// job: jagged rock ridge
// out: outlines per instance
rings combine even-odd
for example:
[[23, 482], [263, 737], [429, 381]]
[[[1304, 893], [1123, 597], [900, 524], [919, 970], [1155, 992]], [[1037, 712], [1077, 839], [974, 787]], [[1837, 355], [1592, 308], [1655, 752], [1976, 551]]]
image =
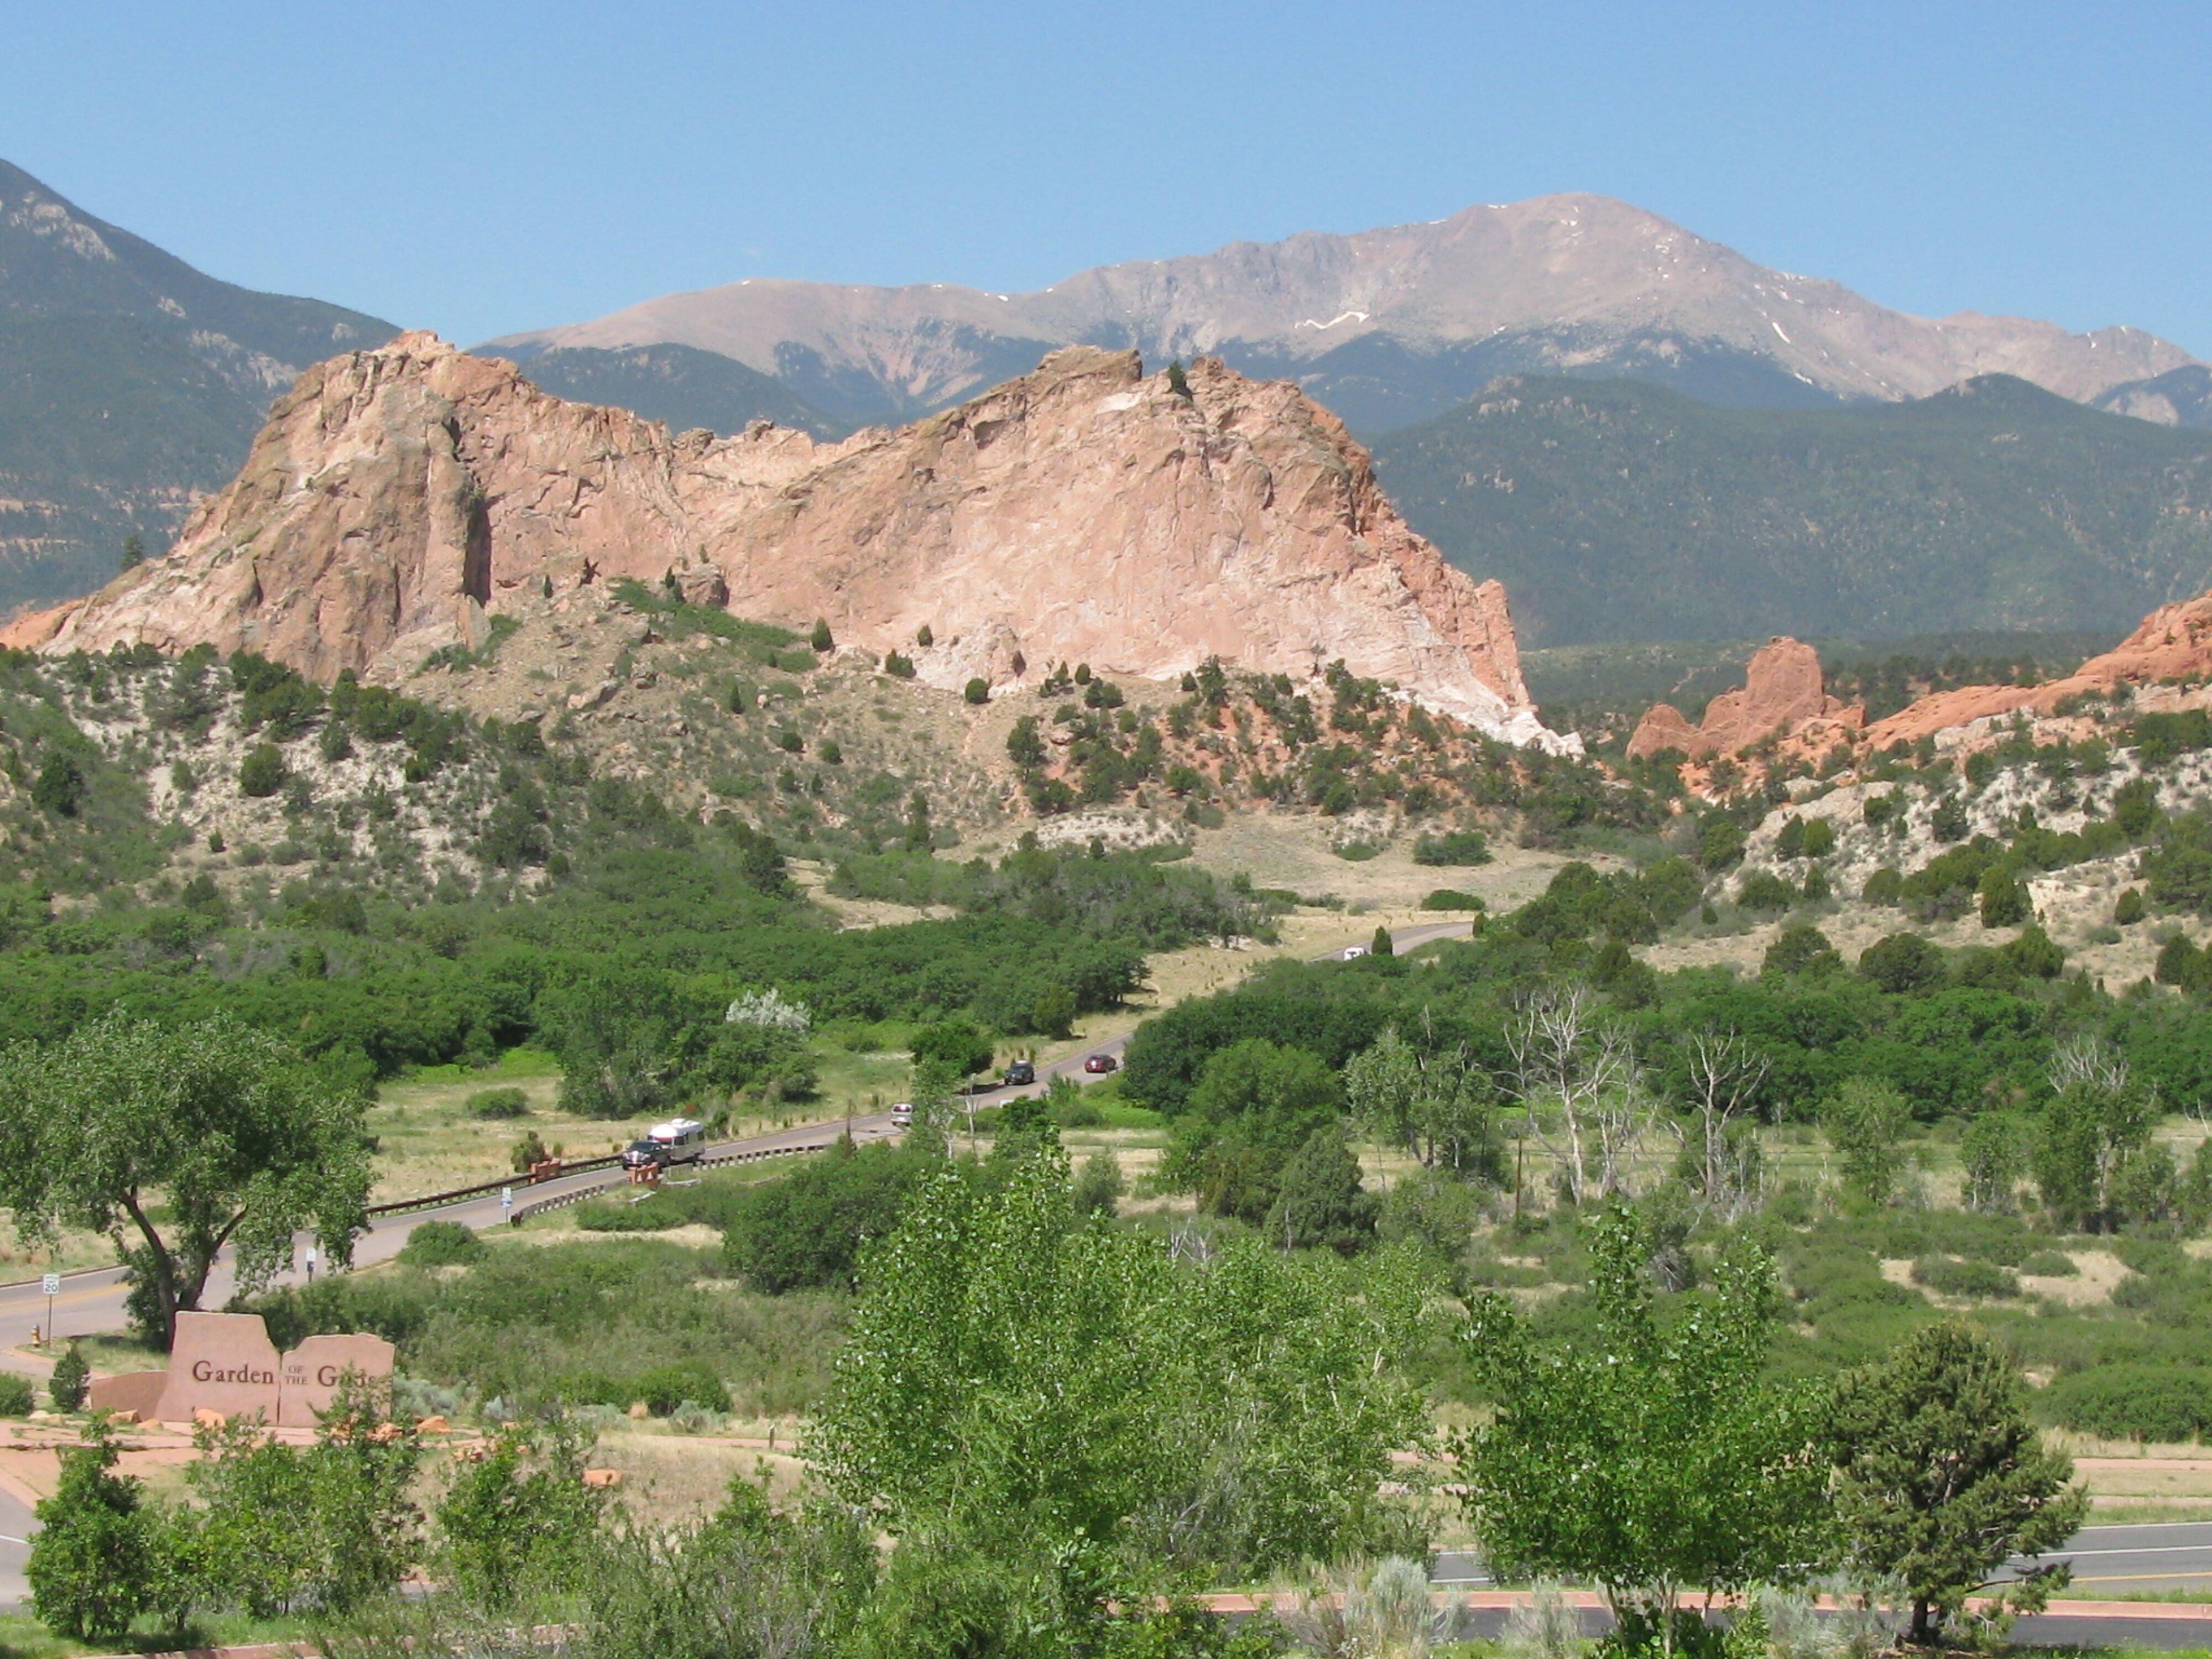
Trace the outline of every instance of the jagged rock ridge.
[[1817, 652], [1813, 647], [1785, 636], [1777, 636], [1750, 658], [1744, 690], [1715, 696], [1695, 727], [1671, 703], [1655, 704], [1640, 720], [1626, 746], [1630, 758], [1644, 758], [1675, 750], [1693, 761], [1737, 754], [1771, 738], [1853, 734], [1864, 722], [1864, 709], [1827, 696]]
[[481, 643], [490, 618], [592, 580], [672, 580], [694, 599], [801, 629], [823, 617], [843, 644], [913, 653], [927, 682], [1019, 684], [1061, 659], [1144, 677], [1171, 678], [1215, 655], [1252, 670], [1307, 678], [1334, 659], [1509, 741], [1574, 747], [1539, 725], [1523, 682], [1504, 591], [1455, 571], [1399, 518], [1342, 425], [1289, 385], [1251, 383], [1209, 359], [1192, 365], [1184, 390], [1143, 372], [1136, 354], [1072, 347], [980, 399], [898, 431], [866, 430], [833, 446], [763, 423], [726, 440], [546, 395], [507, 362], [468, 356], [425, 334], [311, 368], [277, 404], [236, 482], [198, 505], [172, 552], [80, 603], [17, 623], [5, 639], [50, 650], [104, 649], [119, 641], [255, 649], [325, 680], [345, 670], [397, 679], [442, 645]]

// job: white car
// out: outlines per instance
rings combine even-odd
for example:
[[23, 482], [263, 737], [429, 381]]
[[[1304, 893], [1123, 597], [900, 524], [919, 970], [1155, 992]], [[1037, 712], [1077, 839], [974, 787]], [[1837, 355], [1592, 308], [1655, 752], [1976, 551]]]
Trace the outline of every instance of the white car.
[[1353, 945], [1342, 950], [1338, 959], [1348, 962], [1366, 957], [1369, 953], [1368, 947], [1358, 945]]
[[892, 1127], [898, 1129], [910, 1128], [915, 1117], [915, 1108], [911, 1103], [898, 1103], [890, 1107], [890, 1117]]

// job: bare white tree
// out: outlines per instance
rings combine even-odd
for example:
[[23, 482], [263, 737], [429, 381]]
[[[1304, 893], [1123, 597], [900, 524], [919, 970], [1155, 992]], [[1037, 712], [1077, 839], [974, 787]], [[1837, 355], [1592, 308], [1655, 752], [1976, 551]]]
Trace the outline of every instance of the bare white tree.
[[1632, 1155], [1655, 1115], [1628, 1033], [1602, 1018], [1597, 1000], [1586, 984], [1546, 987], [1529, 997], [1507, 1028], [1517, 1095], [1527, 1113], [1529, 1131], [1563, 1168], [1571, 1202], [1581, 1205], [1593, 1190], [1604, 1196], [1627, 1190]]
[[1771, 1066], [1767, 1059], [1753, 1051], [1740, 1035], [1708, 1026], [1679, 1039], [1686, 1065], [1686, 1088], [1692, 1122], [1671, 1127], [1686, 1147], [1694, 1133], [1704, 1203], [1729, 1222], [1741, 1219], [1759, 1200], [1761, 1172], [1755, 1144], [1730, 1140], [1729, 1127], [1751, 1112]]
[[2082, 1034], [2055, 1046], [2046, 1068], [2046, 1076], [2054, 1092], [2063, 1093], [2069, 1086], [2086, 1085], [2105, 1095], [2118, 1096], [2126, 1091], [2130, 1075], [2126, 1060], [2095, 1034]]

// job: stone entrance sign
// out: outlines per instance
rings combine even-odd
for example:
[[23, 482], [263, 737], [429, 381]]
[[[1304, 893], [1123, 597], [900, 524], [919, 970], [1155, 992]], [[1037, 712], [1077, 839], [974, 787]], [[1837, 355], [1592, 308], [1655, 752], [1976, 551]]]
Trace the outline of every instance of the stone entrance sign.
[[278, 1353], [259, 1315], [184, 1312], [178, 1318], [168, 1370], [95, 1379], [88, 1402], [95, 1408], [137, 1410], [142, 1416], [168, 1422], [191, 1423], [195, 1410], [210, 1410], [228, 1416], [256, 1416], [270, 1425], [313, 1426], [316, 1411], [327, 1408], [347, 1369], [369, 1380], [387, 1378], [393, 1370], [395, 1350], [391, 1343], [371, 1334], [311, 1336], [289, 1353]]

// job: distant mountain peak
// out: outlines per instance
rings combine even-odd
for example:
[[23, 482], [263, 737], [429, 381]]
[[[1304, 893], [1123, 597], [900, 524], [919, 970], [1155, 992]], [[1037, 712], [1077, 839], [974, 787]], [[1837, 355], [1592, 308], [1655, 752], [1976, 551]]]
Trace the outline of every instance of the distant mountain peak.
[[1247, 374], [1290, 379], [1365, 432], [1413, 424], [1462, 402], [1503, 372], [1617, 375], [1657, 380], [1722, 405], [1782, 407], [1923, 397], [1975, 374], [2011, 373], [2069, 398], [2086, 399], [2191, 362], [2181, 349], [2131, 327], [2075, 335], [2047, 323], [1964, 312], [1935, 321], [1879, 307], [1832, 281], [1770, 269], [1636, 204], [1591, 192], [1563, 192], [1349, 234], [1305, 230], [1273, 243], [1237, 241], [1208, 253], [1096, 267], [1028, 294], [1000, 294], [944, 283], [885, 288], [756, 279], [647, 301], [599, 319], [495, 340], [495, 350], [557, 345], [612, 349], [672, 342], [722, 355], [780, 380], [813, 405], [850, 422], [911, 417], [974, 394], [1060, 343], [1137, 348], [1153, 361], [1211, 352]]

